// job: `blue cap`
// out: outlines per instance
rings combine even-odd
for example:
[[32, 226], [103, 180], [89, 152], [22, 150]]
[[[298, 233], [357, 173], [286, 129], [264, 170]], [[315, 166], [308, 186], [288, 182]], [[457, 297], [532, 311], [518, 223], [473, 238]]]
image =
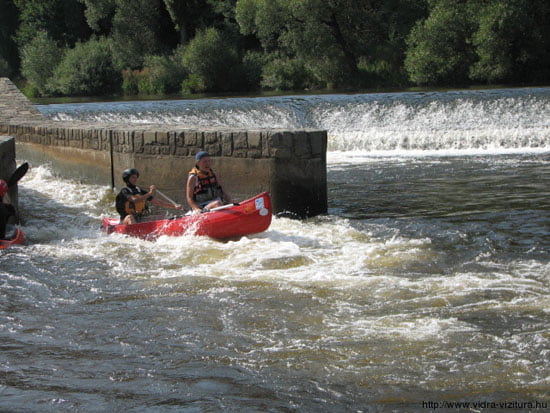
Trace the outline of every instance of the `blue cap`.
[[209, 156], [210, 156], [208, 152], [206, 151], [199, 151], [195, 156], [195, 160], [198, 161], [204, 157]]

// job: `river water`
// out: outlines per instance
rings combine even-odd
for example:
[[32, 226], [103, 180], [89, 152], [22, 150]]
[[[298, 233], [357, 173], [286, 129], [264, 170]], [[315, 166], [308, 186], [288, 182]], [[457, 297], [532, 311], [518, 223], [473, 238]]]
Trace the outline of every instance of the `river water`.
[[[277, 412], [371, 412], [478, 411], [543, 411], [550, 399], [550, 88], [446, 92], [308, 96], [39, 106], [49, 118], [249, 127], [322, 127], [329, 131], [328, 176], [329, 214], [302, 221], [276, 216], [268, 232], [225, 243], [199, 237], [163, 237], [153, 242], [100, 233], [100, 217], [114, 214], [113, 195], [107, 186], [86, 185], [53, 175], [48, 165], [36, 165], [20, 183], [20, 198], [29, 245], [0, 252], [0, 411], [165, 412], [264, 411]], [[446, 409], [461, 402], [463, 409]]]

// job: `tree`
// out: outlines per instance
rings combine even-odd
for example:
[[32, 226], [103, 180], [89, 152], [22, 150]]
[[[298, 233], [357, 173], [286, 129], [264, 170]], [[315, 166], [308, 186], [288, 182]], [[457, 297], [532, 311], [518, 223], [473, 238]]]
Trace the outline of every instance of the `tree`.
[[[414, 17], [422, 14], [424, 10], [424, 0], [394, 0], [390, 1], [376, 0], [305, 0], [298, 2], [290, 0], [238, 0], [236, 7], [236, 18], [243, 34], [257, 36], [265, 52], [279, 59], [301, 60], [316, 77], [327, 84], [342, 85], [363, 85], [369, 82], [368, 64], [378, 60], [378, 53], [384, 50], [388, 64], [401, 66], [405, 45], [405, 34], [415, 21]], [[401, 47], [394, 58], [380, 46], [386, 44]], [[395, 12], [402, 3], [409, 13]]]
[[219, 30], [213, 28], [209, 28], [198, 32], [186, 48], [183, 57], [184, 66], [193, 77], [208, 91], [234, 91], [241, 90], [245, 84], [242, 65], [238, 50], [235, 45], [227, 41]]
[[469, 76], [469, 68], [475, 60], [475, 53], [471, 42], [471, 38], [475, 25], [472, 15], [472, 8], [468, 7], [465, 1], [447, 0], [431, 1], [431, 10], [428, 18], [417, 23], [411, 32], [407, 40], [408, 46], [405, 62], [405, 66], [412, 81], [418, 84], [442, 84], [453, 85], [467, 83]]
[[550, 72], [550, 31], [548, 23], [550, 19], [550, 6], [546, 1], [494, 0], [484, 4], [479, 14], [479, 26], [473, 37], [473, 44], [479, 60], [471, 67], [470, 74], [473, 79], [488, 82], [507, 82], [540, 81], [548, 80]]
[[117, 0], [117, 8], [114, 16], [112, 33], [113, 45], [113, 55], [116, 67], [120, 69], [132, 68], [133, 69], [142, 67], [145, 55], [156, 54], [160, 48], [155, 30], [158, 28], [159, 10], [161, 0], [135, 0], [129, 1], [121, 0]]
[[39, 31], [33, 39], [22, 49], [21, 58], [21, 72], [39, 95], [48, 95], [51, 91], [51, 82], [55, 69], [61, 60], [63, 55], [63, 51], [57, 44], [57, 42], [50, 38], [45, 31]]
[[56, 92], [66, 95], [81, 96], [94, 96], [111, 94], [117, 91], [119, 87], [121, 78], [120, 72], [115, 69], [111, 53], [110, 41], [104, 38], [93, 39], [85, 43], [77, 43], [73, 49], [68, 50], [54, 72], [54, 77], [55, 81], [54, 86]]
[[117, 4], [116, 0], [77, 0], [85, 5], [85, 15], [87, 23], [94, 32], [99, 35], [107, 36], [110, 34], [112, 27]]
[[195, 36], [196, 30], [207, 26], [208, 22], [212, 16], [210, 14], [211, 10], [207, 2], [203, 0], [163, 0], [163, 1], [172, 21], [179, 32], [180, 36], [180, 44], [185, 45]]
[[417, 21], [428, 17], [428, 5], [426, 0], [385, 0], [378, 17], [379, 23], [384, 32], [380, 41], [369, 46], [370, 56], [360, 62], [360, 69], [368, 73], [375, 85], [405, 86], [410, 84], [407, 71], [404, 66], [407, 47], [407, 37]]
[[4, 58], [0, 56], [0, 77], [8, 77], [11, 71], [10, 67], [8, 63]]
[[[271, 79], [263, 83], [281, 85], [294, 83], [293, 79], [282, 79], [286, 75], [291, 75], [301, 64], [306, 65], [322, 79], [339, 80], [343, 79], [341, 68], [349, 68], [353, 72], [357, 71], [357, 64], [359, 57], [350, 50], [342, 33], [335, 13], [331, 13], [331, 2], [323, 2], [315, 0], [308, 0], [298, 3], [287, 0], [266, 1], [262, 0], [239, 0], [236, 7], [236, 18], [244, 35], [255, 35], [259, 40], [265, 53], [271, 56], [273, 62], [286, 62], [287, 70], [276, 71], [276, 67], [272, 65], [266, 69], [270, 74], [264, 74]], [[338, 68], [338, 73], [327, 73], [326, 69], [330, 66], [329, 62], [337, 62], [332, 66]], [[347, 49], [348, 63], [342, 61]], [[342, 47], [338, 47], [336, 40], [339, 40]], [[332, 35], [336, 33], [337, 39]], [[326, 12], [326, 18], [322, 15]]]
[[84, 8], [82, 4], [73, 0], [13, 0], [20, 12], [20, 23], [17, 32], [17, 42], [19, 47], [23, 47], [33, 39], [38, 31], [43, 31], [47, 32], [49, 37], [61, 44], [71, 47], [78, 41], [87, 40], [91, 33], [84, 16]]

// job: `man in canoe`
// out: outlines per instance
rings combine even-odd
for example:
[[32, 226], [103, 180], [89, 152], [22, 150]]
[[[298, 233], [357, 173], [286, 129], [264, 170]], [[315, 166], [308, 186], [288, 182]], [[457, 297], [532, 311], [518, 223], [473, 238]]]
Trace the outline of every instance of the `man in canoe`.
[[219, 176], [214, 173], [211, 167], [211, 162], [210, 155], [205, 151], [200, 151], [195, 156], [195, 167], [190, 169], [186, 187], [186, 199], [193, 212], [197, 213], [221, 206], [225, 204], [233, 202], [231, 196], [224, 190]]
[[4, 203], [3, 199], [7, 192], [9, 187], [6, 181], [0, 179], [0, 239], [5, 238], [6, 234], [6, 229], [9, 219], [16, 216], [16, 211], [12, 204]]
[[127, 185], [119, 193], [116, 198], [116, 209], [120, 216], [120, 224], [134, 224], [141, 221], [148, 212], [148, 202], [166, 208], [182, 209], [181, 204], [171, 204], [154, 198], [157, 191], [155, 185], [151, 185], [148, 192], [137, 186], [137, 181], [139, 177], [139, 171], [134, 168], [123, 171], [122, 178]]

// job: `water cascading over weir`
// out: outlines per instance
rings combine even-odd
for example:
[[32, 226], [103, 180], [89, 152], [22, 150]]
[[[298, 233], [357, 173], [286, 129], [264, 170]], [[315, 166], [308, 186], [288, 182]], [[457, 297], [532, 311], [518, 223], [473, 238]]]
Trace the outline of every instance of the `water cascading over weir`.
[[132, 167], [141, 171], [140, 186], [144, 187], [153, 184], [178, 202], [184, 203], [187, 174], [194, 164], [194, 155], [201, 150], [207, 150], [213, 158], [215, 171], [222, 175], [228, 191], [235, 199], [244, 199], [266, 190], [271, 193], [274, 213], [288, 212], [299, 217], [309, 217], [327, 212], [327, 185], [326, 166], [327, 132], [323, 130], [301, 129], [294, 130], [268, 129], [248, 130], [219, 127], [195, 127], [191, 125], [131, 124], [49, 120], [28, 100], [8, 78], [0, 78], [0, 136], [15, 138], [17, 157], [37, 163], [48, 162], [60, 176], [92, 183], [121, 187], [123, 183], [120, 177], [123, 170]]

